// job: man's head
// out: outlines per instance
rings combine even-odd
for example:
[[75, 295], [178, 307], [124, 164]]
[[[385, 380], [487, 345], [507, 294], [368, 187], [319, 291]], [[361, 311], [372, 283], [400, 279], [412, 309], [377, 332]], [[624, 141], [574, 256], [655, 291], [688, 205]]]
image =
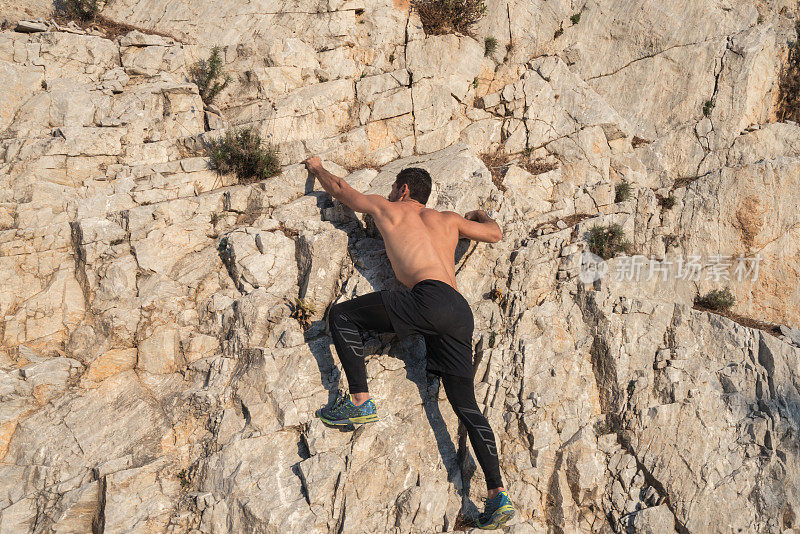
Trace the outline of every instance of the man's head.
[[416, 167], [410, 167], [404, 169], [398, 174], [388, 198], [391, 201], [398, 201], [402, 199], [413, 199], [425, 205], [431, 193], [432, 181], [430, 175], [426, 170]]

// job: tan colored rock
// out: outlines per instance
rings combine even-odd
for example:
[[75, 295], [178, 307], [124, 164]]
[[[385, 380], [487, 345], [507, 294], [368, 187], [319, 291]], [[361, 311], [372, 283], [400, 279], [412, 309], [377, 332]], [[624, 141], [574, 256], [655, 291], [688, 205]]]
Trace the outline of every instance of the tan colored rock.
[[[0, 281], [10, 290], [0, 293], [0, 531], [85, 532], [102, 527], [110, 532], [452, 532], [483, 498], [484, 478], [438, 383], [424, 374], [424, 338], [364, 333], [366, 364], [381, 420], [352, 433], [325, 427], [312, 413], [346, 385], [325, 321], [330, 304], [380, 289], [400, 289], [373, 221], [329, 196], [300, 163], [312, 153], [359, 191], [386, 196], [400, 169], [421, 166], [434, 178], [429, 207], [459, 212], [490, 208], [504, 232], [498, 243], [459, 242], [455, 255], [458, 287], [474, 311], [475, 394], [497, 437], [501, 469], [518, 513], [508, 532], [720, 531], [775, 532], [797, 528], [797, 349], [790, 341], [796, 308], [796, 195], [797, 125], [773, 122], [778, 73], [795, 34], [796, 4], [785, 0], [748, 4], [585, 4], [508, 1], [489, 5], [473, 34], [426, 35], [417, 12], [402, 2], [369, 6], [360, 0], [244, 3], [118, 0], [103, 7], [102, 17], [143, 28], [113, 40], [69, 25], [36, 34], [0, 31], [0, 65], [11, 84], [0, 114]], [[690, 308], [696, 294], [718, 286], [716, 281], [615, 280], [611, 275], [585, 285], [578, 276], [590, 228], [616, 222], [646, 261], [676, 253], [759, 252], [764, 256], [758, 280], [735, 287], [738, 314], [785, 323], [777, 336]], [[279, 149], [282, 174], [249, 185], [210, 168], [206, 142], [242, 126], [252, 126]], [[185, 69], [219, 44], [231, 83], [207, 110]], [[478, 155], [502, 147], [511, 156], [496, 184]], [[316, 308], [306, 326], [292, 316], [292, 303], [301, 295]], [[614, 187], [624, 179], [631, 184], [631, 198], [616, 203]], [[535, 176], [523, 170], [526, 161], [556, 165]], [[606, 263], [611, 273], [632, 258], [620, 255]], [[497, 38], [496, 51], [483, 55], [487, 37]], [[27, 18], [45, 16], [34, 3]]]
[[101, 355], [91, 363], [82, 378], [87, 381], [98, 383], [110, 377], [135, 367], [137, 362], [137, 348], [131, 348], [129, 349], [113, 349]]

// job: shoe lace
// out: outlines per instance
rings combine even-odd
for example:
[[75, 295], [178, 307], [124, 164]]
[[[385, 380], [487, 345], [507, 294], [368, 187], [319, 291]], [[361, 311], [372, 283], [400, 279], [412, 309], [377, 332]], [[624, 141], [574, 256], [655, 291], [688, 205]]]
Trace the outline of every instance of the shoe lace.
[[332, 408], [336, 408], [343, 405], [347, 402], [348, 396], [346, 393], [339, 392], [336, 399], [335, 400], [333, 405]]
[[491, 498], [485, 497], [481, 497], [481, 499], [484, 509], [484, 513], [488, 512], [489, 511], [488, 506], [489, 508], [489, 501], [491, 501], [495, 499], [499, 493], [498, 494]]

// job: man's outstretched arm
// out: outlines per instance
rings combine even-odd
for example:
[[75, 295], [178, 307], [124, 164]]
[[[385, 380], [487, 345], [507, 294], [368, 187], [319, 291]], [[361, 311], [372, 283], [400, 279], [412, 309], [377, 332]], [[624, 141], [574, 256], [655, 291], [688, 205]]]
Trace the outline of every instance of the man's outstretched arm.
[[494, 243], [501, 240], [503, 235], [500, 227], [496, 221], [490, 218], [486, 212], [482, 210], [474, 210], [466, 213], [463, 217], [456, 212], [451, 211], [445, 212], [450, 214], [456, 218], [457, 226], [459, 230], [459, 238], [467, 238], [482, 242]]
[[356, 212], [373, 214], [389, 202], [386, 198], [379, 195], [370, 194], [366, 195], [352, 188], [344, 179], [333, 174], [326, 170], [322, 165], [320, 158], [315, 155], [303, 161], [309, 172], [315, 176], [324, 190], [350, 208]]

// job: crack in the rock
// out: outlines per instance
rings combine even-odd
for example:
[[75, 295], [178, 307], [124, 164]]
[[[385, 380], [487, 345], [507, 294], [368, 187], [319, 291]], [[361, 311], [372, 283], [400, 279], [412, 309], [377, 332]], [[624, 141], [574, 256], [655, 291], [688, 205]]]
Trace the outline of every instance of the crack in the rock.
[[417, 154], [417, 137], [416, 128], [415, 107], [414, 98], [413, 73], [408, 68], [407, 50], [408, 42], [408, 27], [411, 15], [409, 11], [404, 30], [404, 46], [403, 50], [404, 58], [404, 63], [406, 71], [408, 72], [409, 78], [408, 86], [410, 90], [412, 123], [412, 134], [414, 141], [413, 154]]
[[105, 515], [107, 496], [107, 477], [105, 476], [98, 478], [99, 487], [97, 492], [99, 492], [97, 504], [97, 510], [96, 514], [92, 519], [92, 534], [103, 534], [105, 527]]
[[[683, 522], [679, 519], [673, 504], [670, 500], [671, 495], [664, 486], [641, 461], [637, 455], [625, 431], [624, 413], [628, 412], [628, 406], [620, 406], [618, 400], [623, 394], [619, 389], [615, 370], [612, 366], [604, 365], [601, 359], [606, 358], [611, 358], [609, 348], [598, 331], [602, 326], [600, 317], [602, 313], [593, 297], [579, 286], [579, 290], [576, 294], [575, 301], [586, 322], [591, 328], [593, 340], [591, 360], [602, 411], [611, 422], [618, 444], [629, 454], [633, 457], [647, 484], [651, 486], [664, 498], [663, 502], [673, 515], [675, 530], [680, 534], [689, 534], [689, 530]], [[627, 397], [626, 405], [631, 400], [628, 392]], [[609, 396], [608, 385], [612, 390]]]
[[[511, 21], [510, 10], [510, 5], [508, 0], [506, 3], [507, 18], [508, 22], [509, 40], [509, 46], [513, 46], [513, 38]], [[507, 49], [506, 55], [508, 54], [508, 50]], [[505, 62], [505, 57], [504, 60]]]
[[686, 47], [701, 44], [728, 36], [717, 36], [699, 41], [688, 43], [673, 45], [659, 51], [632, 60], [621, 67], [609, 73], [602, 74], [586, 78], [586, 82], [604, 77], [613, 76], [631, 65], [640, 61], [656, 57], [676, 48]]
[[85, 252], [81, 244], [83, 236], [79, 221], [70, 221], [71, 236], [71, 240], [75, 265], [74, 275], [76, 280], [81, 288], [84, 300], [86, 318], [94, 319], [91, 309], [91, 291], [90, 286], [86, 272], [86, 259]]

